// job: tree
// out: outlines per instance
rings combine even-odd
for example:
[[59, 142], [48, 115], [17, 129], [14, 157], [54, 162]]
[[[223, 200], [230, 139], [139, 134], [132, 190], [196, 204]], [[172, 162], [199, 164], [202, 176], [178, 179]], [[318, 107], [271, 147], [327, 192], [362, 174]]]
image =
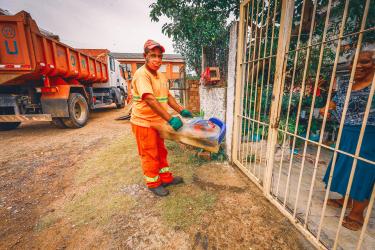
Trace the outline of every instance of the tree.
[[201, 59], [201, 51], [202, 47], [208, 47], [213, 46], [227, 34], [227, 27], [228, 19], [233, 16], [237, 18], [239, 11], [239, 0], [158, 0], [149, 6], [151, 9], [150, 14], [151, 20], [157, 22], [161, 16], [169, 17], [170, 22], [165, 23], [162, 27], [162, 32], [173, 40], [175, 50], [186, 58], [186, 62], [189, 68], [193, 70], [198, 74], [200, 73]]

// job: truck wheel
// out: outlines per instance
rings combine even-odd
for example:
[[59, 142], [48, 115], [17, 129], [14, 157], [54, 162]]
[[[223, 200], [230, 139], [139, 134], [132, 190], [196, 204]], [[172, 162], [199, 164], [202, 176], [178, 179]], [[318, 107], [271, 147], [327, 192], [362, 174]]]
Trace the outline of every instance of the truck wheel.
[[62, 118], [63, 123], [69, 128], [80, 128], [84, 126], [87, 122], [89, 114], [88, 104], [87, 104], [86, 100], [81, 94], [77, 93], [71, 93], [68, 100], [69, 118]]
[[0, 131], [6, 131], [15, 129], [22, 123], [20, 122], [3, 122], [1, 123], [0, 124]]
[[52, 122], [56, 127], [61, 128], [67, 128], [67, 127], [64, 123], [62, 119], [63, 118], [52, 118]]
[[120, 102], [118, 103], [116, 103], [117, 110], [118, 109], [120, 109], [125, 107], [125, 100], [126, 102], [125, 97], [125, 92], [121, 90]]

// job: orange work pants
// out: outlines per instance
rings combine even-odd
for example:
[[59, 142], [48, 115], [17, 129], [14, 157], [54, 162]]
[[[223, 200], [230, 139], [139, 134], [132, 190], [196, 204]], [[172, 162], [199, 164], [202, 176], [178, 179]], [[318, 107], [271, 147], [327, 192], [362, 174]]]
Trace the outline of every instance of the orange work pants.
[[164, 143], [164, 139], [161, 138], [159, 134], [156, 130], [152, 128], [139, 126], [132, 124], [132, 130], [136, 138], [137, 143], [138, 147], [138, 152], [140, 156], [144, 176], [146, 183], [149, 188], [154, 188], [159, 186], [163, 183], [169, 183], [173, 181], [173, 176], [169, 169], [169, 165], [167, 161], [167, 155], [168, 153]]

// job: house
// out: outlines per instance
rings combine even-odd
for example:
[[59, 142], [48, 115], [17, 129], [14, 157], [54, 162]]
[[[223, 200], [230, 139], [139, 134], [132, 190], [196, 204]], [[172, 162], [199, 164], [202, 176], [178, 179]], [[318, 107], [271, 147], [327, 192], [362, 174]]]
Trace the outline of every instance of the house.
[[[180, 79], [184, 71], [185, 65], [185, 60], [181, 55], [177, 54], [163, 54], [163, 63], [159, 71], [164, 74], [168, 80], [172, 80]], [[145, 63], [144, 58], [142, 53], [110, 53], [116, 59], [123, 65], [125, 65], [125, 70], [131, 73], [130, 77], [134, 75], [135, 71]]]

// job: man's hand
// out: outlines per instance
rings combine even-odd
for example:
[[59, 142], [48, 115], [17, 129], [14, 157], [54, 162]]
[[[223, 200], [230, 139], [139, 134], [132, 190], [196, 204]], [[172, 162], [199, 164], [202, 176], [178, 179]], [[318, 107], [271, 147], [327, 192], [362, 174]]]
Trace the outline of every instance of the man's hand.
[[182, 117], [191, 118], [193, 117], [192, 113], [188, 110], [187, 109], [183, 109], [180, 113], [180, 114]]
[[180, 118], [178, 117], [172, 117], [169, 121], [168, 123], [170, 124], [172, 128], [176, 131], [183, 126], [183, 124]]

